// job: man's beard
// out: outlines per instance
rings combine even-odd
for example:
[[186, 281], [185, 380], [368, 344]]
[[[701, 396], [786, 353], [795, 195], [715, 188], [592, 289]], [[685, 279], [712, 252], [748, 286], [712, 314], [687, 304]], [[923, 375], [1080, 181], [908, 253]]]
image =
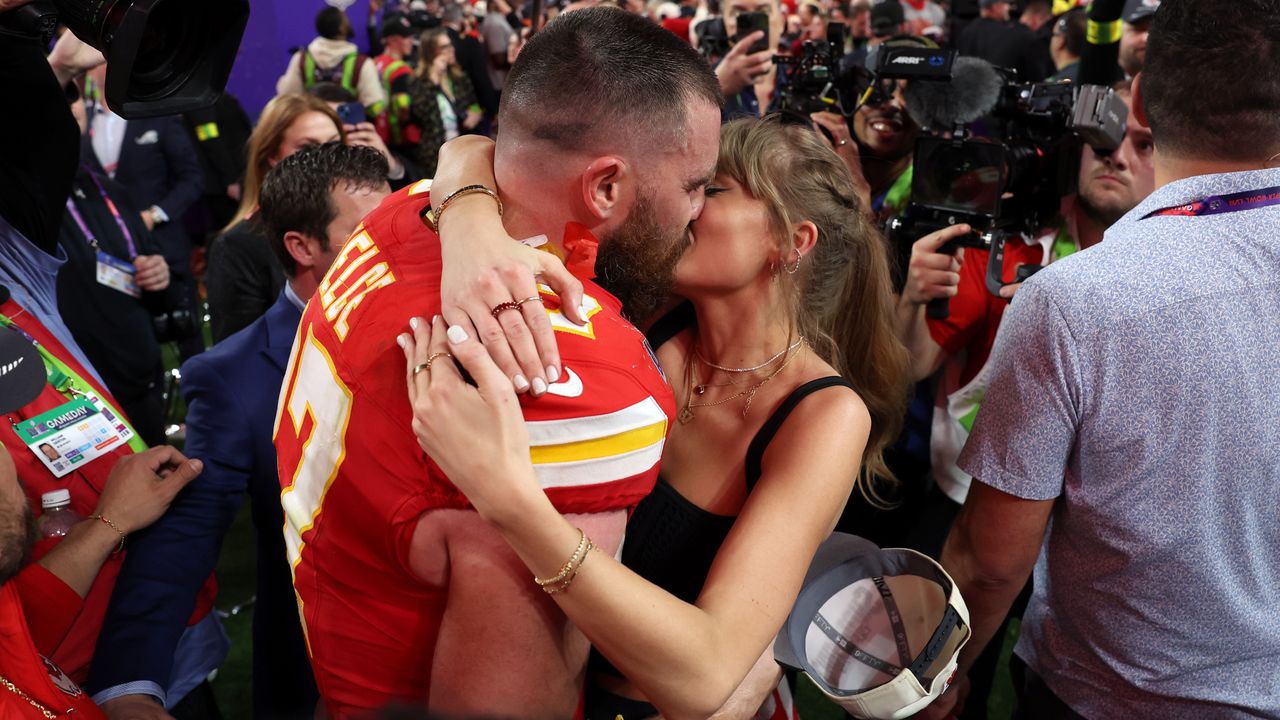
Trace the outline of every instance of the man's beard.
[[611, 233], [602, 236], [596, 262], [596, 271], [601, 285], [622, 302], [624, 315], [633, 322], [641, 322], [653, 316], [669, 299], [674, 283], [674, 267], [691, 243], [688, 226], [675, 230], [664, 229], [657, 222], [651, 193], [642, 193], [623, 224]]
[[21, 508], [7, 507], [0, 509], [0, 585], [4, 584], [27, 565], [34, 545], [38, 537], [38, 528], [30, 505], [24, 501]]

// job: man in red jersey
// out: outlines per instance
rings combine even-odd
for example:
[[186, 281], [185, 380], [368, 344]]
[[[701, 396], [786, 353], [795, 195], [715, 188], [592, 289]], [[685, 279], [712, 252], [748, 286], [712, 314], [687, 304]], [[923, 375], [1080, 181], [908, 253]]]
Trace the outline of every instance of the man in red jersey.
[[[575, 716], [588, 643], [533, 581], [500, 535], [483, 521], [420, 449], [413, 433], [401, 353], [393, 341], [411, 318], [440, 312], [440, 240], [422, 221], [432, 202], [426, 184], [416, 185], [383, 202], [346, 245], [304, 315], [282, 391], [276, 433], [289, 557], [318, 687], [330, 717], [343, 719], [394, 701], [422, 702], [443, 713], [556, 718]], [[584, 284], [578, 325], [561, 313], [559, 299], [547, 290], [528, 297], [493, 299], [495, 315], [532, 318], [546, 310], [559, 346], [560, 364], [514, 376], [513, 383], [523, 392], [538, 475], [554, 504], [609, 553], [618, 550], [628, 510], [652, 489], [674, 402], [670, 391], [638, 331], [624, 317], [644, 316], [671, 285], [671, 268], [688, 243], [687, 226], [698, 214], [717, 159], [720, 97], [715, 77], [688, 44], [647, 21], [612, 8], [572, 12], [555, 20], [528, 43], [506, 82], [494, 163], [506, 232], [520, 238], [547, 232], [545, 249], [562, 258]], [[590, 281], [595, 269], [609, 285], [612, 295]], [[458, 202], [494, 202], [477, 191]]]

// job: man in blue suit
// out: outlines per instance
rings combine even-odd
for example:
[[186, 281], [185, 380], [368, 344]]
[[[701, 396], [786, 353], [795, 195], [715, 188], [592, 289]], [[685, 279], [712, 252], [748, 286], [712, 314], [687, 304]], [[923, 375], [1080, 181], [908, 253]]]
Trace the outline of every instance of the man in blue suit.
[[110, 604], [88, 685], [109, 718], [158, 717], [156, 702], [171, 708], [179, 701], [164, 692], [174, 674], [174, 651], [203, 581], [215, 567], [222, 540], [247, 489], [257, 532], [257, 601], [254, 620], [254, 706], [256, 718], [313, 718], [318, 697], [306, 653], [282, 534], [283, 518], [272, 437], [277, 401], [303, 307], [362, 218], [388, 195], [386, 160], [377, 151], [333, 143], [306, 148], [278, 164], [263, 181], [260, 216], [289, 278], [279, 298], [263, 317], [182, 366], [182, 389], [188, 405], [186, 454], [205, 461], [206, 472], [173, 505], [163, 520], [135, 537]]
[[[189, 208], [203, 196], [204, 174], [197, 154], [180, 116], [126, 120], [114, 114], [102, 98], [90, 96], [88, 126], [82, 149], [82, 160], [124, 186], [134, 207], [140, 208], [143, 221], [156, 239], [170, 268], [175, 295], [185, 301], [190, 312], [197, 307], [191, 262], [193, 245], [182, 220]], [[187, 358], [203, 349], [203, 339], [196, 334], [179, 343], [183, 358]], [[94, 71], [91, 86], [100, 88], [106, 70], [104, 66]]]

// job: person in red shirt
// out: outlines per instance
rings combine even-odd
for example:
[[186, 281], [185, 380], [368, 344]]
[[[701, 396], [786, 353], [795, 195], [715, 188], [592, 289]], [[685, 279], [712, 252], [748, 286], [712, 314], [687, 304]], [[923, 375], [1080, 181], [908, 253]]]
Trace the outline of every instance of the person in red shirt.
[[[44, 718], [73, 713], [90, 720], [104, 717], [80, 686], [53, 660], [85, 609], [85, 600], [107, 558], [119, 555], [126, 534], [149, 525], [163, 513], [176, 493], [201, 471], [200, 461], [189, 461], [171, 447], [158, 448], [123, 458], [112, 467], [92, 516], [74, 525], [64, 537], [46, 542], [52, 545], [35, 564], [30, 562], [40, 531], [9, 450], [0, 444], [0, 718]], [[6, 369], [0, 377], [0, 411], [8, 415], [31, 403], [45, 388], [43, 364], [35, 346], [12, 330], [0, 330], [0, 366]]]
[[[440, 312], [440, 240], [422, 221], [433, 200], [426, 182], [388, 198], [349, 240], [305, 311], [285, 380], [275, 427], [287, 545], [312, 665], [328, 716], [340, 720], [397, 701], [425, 702], [436, 713], [571, 718], [580, 702], [588, 642], [545, 595], [531, 593], [521, 561], [421, 450], [413, 433], [402, 355], [394, 340], [411, 318]], [[646, 314], [665, 293], [659, 284], [686, 245], [688, 222], [698, 213], [717, 158], [720, 95], [714, 75], [689, 44], [644, 19], [609, 8], [592, 8], [560, 16], [530, 40], [507, 80], [497, 165], [507, 228], [521, 237], [555, 227], [543, 246], [580, 274], [604, 267], [613, 295], [587, 281], [581, 305], [563, 313], [558, 296], [532, 287], [522, 297], [494, 297], [495, 315], [552, 315], [562, 363], [524, 369], [512, 382], [538, 400], [526, 400], [539, 477], [552, 503], [612, 554], [619, 546], [627, 512], [652, 489], [675, 400], [641, 335], [621, 313]], [[494, 202], [476, 191], [459, 202]]]

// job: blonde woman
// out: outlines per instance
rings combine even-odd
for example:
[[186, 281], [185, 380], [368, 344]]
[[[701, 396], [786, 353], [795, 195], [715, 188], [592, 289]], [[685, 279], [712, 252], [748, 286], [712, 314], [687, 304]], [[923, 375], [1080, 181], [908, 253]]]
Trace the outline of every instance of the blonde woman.
[[239, 208], [230, 223], [210, 244], [206, 276], [211, 328], [214, 341], [219, 341], [248, 325], [266, 312], [276, 300], [284, 285], [284, 272], [270, 247], [269, 240], [250, 220], [257, 211], [262, 182], [268, 171], [286, 157], [309, 145], [346, 140], [342, 122], [328, 103], [310, 94], [289, 94], [276, 97], [267, 104], [249, 140], [247, 164]]
[[[896, 431], [905, 397], [906, 353], [893, 334], [891, 279], [882, 238], [864, 218], [848, 168], [809, 128], [767, 120], [740, 120], [723, 126], [717, 177], [707, 189], [705, 207], [691, 227], [691, 245], [675, 270], [677, 293], [689, 300], [691, 312], [664, 317], [650, 334], [679, 406], [663, 452], [661, 480], [631, 516], [620, 561], [589, 549], [586, 538], [553, 509], [532, 473], [528, 439], [511, 383], [476, 340], [436, 319], [402, 336], [418, 441], [524, 561], [532, 575], [569, 617], [591, 640], [599, 655], [589, 669], [586, 718], [751, 716], [768, 701], [779, 675], [768, 648], [792, 605], [815, 548], [828, 536], [854, 488], [874, 499], [874, 483], [887, 476], [881, 453]], [[459, 233], [464, 215], [493, 211], [482, 203], [468, 203], [444, 230]], [[452, 354], [479, 384], [472, 388], [437, 352]], [[412, 371], [435, 356], [430, 373]]]

